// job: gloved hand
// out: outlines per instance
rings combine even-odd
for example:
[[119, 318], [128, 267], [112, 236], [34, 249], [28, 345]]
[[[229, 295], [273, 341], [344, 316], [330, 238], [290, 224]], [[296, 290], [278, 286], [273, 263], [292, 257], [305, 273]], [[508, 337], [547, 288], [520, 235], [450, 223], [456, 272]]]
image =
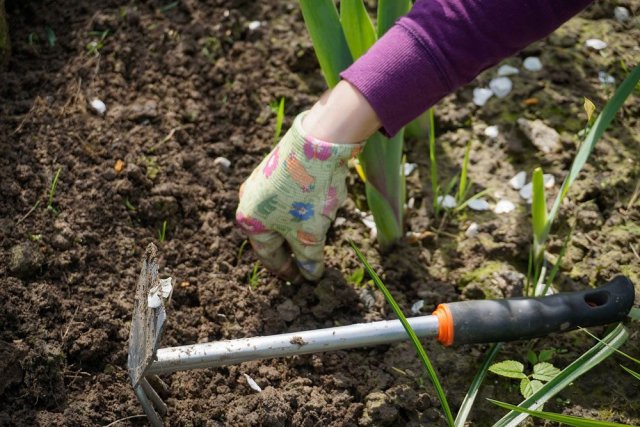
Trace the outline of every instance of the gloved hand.
[[[294, 281], [302, 274], [307, 280], [318, 280], [324, 272], [324, 257], [323, 250], [327, 231], [347, 193], [345, 182], [348, 160], [358, 154], [364, 144], [336, 144], [318, 140], [305, 134], [302, 128], [302, 122], [305, 112], [296, 117], [292, 127], [272, 151], [253, 172], [240, 188], [240, 201], [236, 214], [237, 224], [245, 230], [252, 246], [262, 263], [273, 272], [285, 280]], [[293, 259], [288, 249], [284, 246], [285, 240], [293, 254]]]

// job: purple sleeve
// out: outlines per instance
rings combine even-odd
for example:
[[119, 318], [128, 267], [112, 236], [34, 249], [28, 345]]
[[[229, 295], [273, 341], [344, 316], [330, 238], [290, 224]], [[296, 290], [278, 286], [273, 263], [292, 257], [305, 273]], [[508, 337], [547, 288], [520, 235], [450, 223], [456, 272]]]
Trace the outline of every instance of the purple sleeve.
[[537, 40], [547, 35], [589, 4], [592, 0], [418, 0], [408, 15], [400, 19], [385, 35], [348, 69], [341, 73], [342, 77], [354, 85], [367, 99], [380, 118], [385, 135], [393, 135], [409, 122], [450, 92], [470, 81], [482, 71]]

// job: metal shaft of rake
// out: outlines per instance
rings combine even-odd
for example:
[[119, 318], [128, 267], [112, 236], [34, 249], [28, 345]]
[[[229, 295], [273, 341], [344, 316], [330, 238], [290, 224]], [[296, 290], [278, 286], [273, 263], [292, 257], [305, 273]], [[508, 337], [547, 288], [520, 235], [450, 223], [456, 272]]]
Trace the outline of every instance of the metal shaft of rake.
[[[196, 344], [157, 349], [156, 358], [146, 370], [145, 375], [170, 373], [178, 371], [225, 366], [248, 361], [313, 353], [386, 344], [407, 340], [408, 336], [399, 320], [356, 324], [346, 326], [266, 336]], [[438, 319], [434, 316], [421, 316], [407, 319], [418, 337], [435, 337], [438, 333]]]

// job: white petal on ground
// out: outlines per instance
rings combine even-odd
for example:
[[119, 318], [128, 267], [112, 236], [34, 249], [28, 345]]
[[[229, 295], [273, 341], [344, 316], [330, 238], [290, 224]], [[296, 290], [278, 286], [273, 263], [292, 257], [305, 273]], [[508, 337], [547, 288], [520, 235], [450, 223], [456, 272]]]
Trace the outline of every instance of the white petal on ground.
[[509, 183], [513, 189], [518, 190], [520, 190], [524, 185], [526, 181], [526, 172], [524, 171], [519, 171], [509, 182]]
[[526, 184], [519, 190], [519, 193], [520, 197], [526, 200], [531, 199], [532, 197], [532, 182], [530, 182]]
[[231, 161], [228, 159], [224, 157], [218, 157], [213, 160], [214, 165], [219, 165], [223, 167], [224, 169], [228, 169], [231, 165]]
[[342, 217], [336, 217], [335, 221], [334, 222], [334, 226], [337, 227], [338, 227], [346, 223], [346, 218]]
[[529, 71], [540, 71], [543, 67], [542, 63], [538, 57], [526, 57], [523, 63], [523, 67]]
[[102, 115], [106, 112], [106, 106], [104, 102], [99, 99], [96, 98], [90, 101], [90, 105], [94, 110], [97, 114]]
[[376, 227], [376, 225], [372, 215], [367, 215], [362, 218], [363, 225], [364, 224], [367, 228], [371, 229], [375, 229]]
[[627, 8], [622, 6], [619, 6], [614, 8], [614, 15], [615, 19], [621, 22], [628, 20], [630, 18], [630, 14], [628, 9]]
[[248, 385], [255, 391], [260, 392], [262, 391], [261, 387], [248, 375], [246, 374], [242, 374], [244, 375]]
[[498, 98], [502, 98], [507, 96], [511, 92], [513, 85], [511, 80], [507, 77], [498, 77], [490, 80], [489, 86], [492, 91]]
[[172, 293], [173, 289], [172, 283], [172, 279], [173, 278], [169, 277], [168, 278], [162, 279], [159, 280], [159, 284], [162, 297], [166, 299], [170, 297]]
[[160, 307], [161, 303], [161, 299], [160, 295], [156, 292], [150, 292], [148, 296], [148, 300], [147, 300], [149, 309], [150, 308], [156, 308]]
[[424, 305], [424, 300], [419, 300], [412, 305], [411, 309], [411, 313], [415, 315], [421, 314], [420, 313], [420, 312]]
[[415, 199], [416, 198], [412, 197], [407, 201], [407, 205], [406, 203], [408, 209], [413, 209], [415, 205]]
[[409, 176], [417, 167], [417, 164], [415, 163], [404, 163], [404, 174], [405, 176]]
[[465, 232], [465, 236], [466, 236], [469, 238], [475, 237], [478, 233], [478, 225], [476, 222], [472, 222], [469, 226]]
[[544, 174], [543, 177], [544, 187], [548, 189], [548, 188], [552, 188], [555, 184], [555, 179], [553, 175], [551, 174]]
[[484, 106], [488, 100], [493, 94], [492, 90], [491, 90], [487, 88], [475, 88], [473, 91], [473, 103], [478, 106]]
[[498, 126], [494, 125], [490, 126], [489, 126], [484, 130], [484, 134], [489, 137], [494, 139], [498, 137], [499, 133], [499, 129]]
[[489, 210], [490, 208], [489, 203], [483, 198], [480, 198], [469, 201], [467, 205], [470, 209], [478, 211], [482, 211]]
[[495, 213], [499, 214], [508, 213], [514, 210], [515, 206], [511, 201], [507, 200], [500, 200], [496, 205], [494, 211]]
[[248, 29], [251, 31], [253, 31], [257, 29], [261, 26], [261, 22], [259, 21], [253, 21], [248, 24]]
[[585, 43], [586, 46], [596, 50], [601, 50], [607, 47], [607, 43], [602, 40], [598, 39], [587, 39]]
[[519, 69], [510, 65], [506, 64], [501, 66], [500, 66], [497, 72], [498, 76], [506, 76], [519, 74]]
[[444, 208], [455, 208], [457, 205], [456, 201], [454, 197], [450, 195], [447, 195], [443, 196], [438, 196], [437, 200], [440, 205]]
[[603, 71], [599, 71], [598, 76], [600, 83], [605, 84], [615, 84], [615, 78], [609, 74]]

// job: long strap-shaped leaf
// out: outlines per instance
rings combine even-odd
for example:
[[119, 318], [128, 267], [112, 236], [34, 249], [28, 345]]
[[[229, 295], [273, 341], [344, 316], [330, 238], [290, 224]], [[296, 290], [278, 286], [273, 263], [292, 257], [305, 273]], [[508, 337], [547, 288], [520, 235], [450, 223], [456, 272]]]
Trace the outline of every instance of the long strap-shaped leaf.
[[398, 18], [406, 14], [410, 11], [412, 4], [410, 0], [379, 0], [377, 14], [377, 29], [378, 37], [381, 37], [395, 22]]
[[362, 0], [342, 0], [340, 4], [340, 19], [342, 26], [352, 57], [356, 59], [363, 55], [376, 41], [376, 33]]
[[[561, 391], [572, 382], [610, 356], [619, 347], [626, 341], [629, 335], [627, 329], [621, 324], [620, 324], [600, 342], [593, 347], [577, 359], [530, 397], [522, 402], [519, 407], [535, 410], [539, 409], [544, 403]], [[521, 414], [511, 411], [496, 423], [492, 427], [515, 427], [530, 415], [526, 414]]]
[[564, 181], [560, 191], [548, 216], [547, 227], [545, 234], [548, 234], [550, 228], [562, 202], [572, 184], [584, 166], [596, 143], [601, 137], [612, 121], [618, 111], [626, 99], [631, 93], [636, 85], [640, 80], [640, 66], [636, 66], [618, 88], [614, 95], [606, 105], [595, 121], [583, 143], [580, 147], [571, 167], [569, 174]]
[[332, 0], [299, 0], [304, 20], [312, 41], [322, 72], [329, 87], [335, 86], [340, 80], [339, 73], [345, 69], [352, 63], [352, 59], [335, 5]]

